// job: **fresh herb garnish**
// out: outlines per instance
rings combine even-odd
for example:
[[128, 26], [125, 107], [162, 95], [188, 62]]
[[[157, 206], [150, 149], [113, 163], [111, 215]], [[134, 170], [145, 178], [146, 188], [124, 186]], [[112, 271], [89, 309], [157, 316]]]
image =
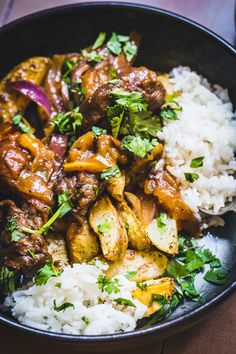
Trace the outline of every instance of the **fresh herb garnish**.
[[89, 325], [90, 321], [88, 317], [86, 316], [82, 316], [81, 318], [83, 322], [87, 325]]
[[22, 236], [23, 235], [18, 224], [17, 225], [16, 219], [12, 216], [8, 216], [7, 219], [6, 228], [5, 226], [5, 231], [10, 233], [11, 235], [11, 241], [15, 242], [19, 241], [19, 240]]
[[28, 249], [28, 252], [31, 257], [31, 258], [35, 260], [36, 258], [36, 256], [34, 252], [30, 249]]
[[146, 283], [142, 283], [140, 282], [139, 284], [139, 281], [136, 285], [137, 287], [143, 291], [146, 291], [147, 289], [147, 284]]
[[136, 306], [131, 300], [123, 298], [117, 298], [113, 300], [115, 301], [113, 302], [116, 302], [116, 304], [120, 305], [133, 307], [136, 308]]
[[66, 79], [75, 68], [77, 64], [77, 60], [73, 59], [67, 59], [64, 61], [63, 68], [63, 78]]
[[111, 231], [112, 228], [112, 224], [105, 220], [104, 222], [98, 225], [98, 231], [102, 233], [106, 233], [110, 231]]
[[184, 173], [185, 178], [188, 182], [192, 183], [197, 180], [199, 179], [199, 175], [196, 173]]
[[130, 271], [126, 273], [125, 276], [127, 279], [130, 279], [137, 275], [137, 272], [135, 271]]
[[2, 267], [0, 270], [0, 294], [1, 292], [5, 295], [11, 294], [15, 289], [15, 276], [13, 271], [11, 271], [6, 267]]
[[102, 46], [105, 41], [106, 37], [106, 33], [104, 32], [100, 32], [92, 47], [93, 51], [94, 50]]
[[109, 73], [111, 81], [112, 80], [113, 80], [117, 79], [118, 75], [117, 70], [115, 68], [111, 68]]
[[97, 197], [99, 193], [99, 188], [100, 190], [99, 186], [94, 186], [93, 189], [95, 197]]
[[188, 276], [186, 276], [183, 280], [179, 281], [179, 285], [180, 285], [184, 295], [188, 298], [194, 300], [194, 301], [198, 300], [201, 296], [201, 295], [196, 289], [194, 283], [195, 274], [193, 273]]
[[172, 97], [168, 97], [165, 104], [163, 105], [161, 110], [160, 115], [163, 119], [176, 120], [178, 119], [177, 113], [178, 111], [182, 111], [182, 108], [178, 102], [171, 96]]
[[115, 278], [111, 280], [102, 275], [99, 275], [97, 281], [98, 287], [102, 292], [106, 292], [109, 294], [113, 293], [114, 292], [115, 294], [120, 292], [119, 285], [119, 280], [116, 278]]
[[137, 48], [136, 44], [130, 41], [128, 36], [120, 35], [118, 35], [114, 32], [113, 32], [111, 37], [107, 43], [107, 46], [111, 53], [115, 55], [118, 55], [122, 53], [122, 51], [123, 51], [126, 57], [127, 61], [131, 61], [136, 54], [137, 52]]
[[159, 216], [157, 218], [157, 225], [160, 231], [163, 232], [165, 231], [167, 224], [167, 214], [163, 212], [161, 212]]
[[106, 129], [101, 128], [99, 127], [93, 126], [92, 129], [93, 132], [95, 137], [96, 138], [102, 134], [106, 134], [107, 133]]
[[116, 104], [123, 108], [131, 110], [133, 112], [137, 112], [146, 111], [147, 109], [147, 103], [143, 95], [139, 92], [133, 91], [131, 92], [125, 91], [119, 88], [115, 88], [110, 92], [113, 97], [114, 95], [114, 97]]
[[191, 164], [190, 162], [190, 167], [193, 168], [198, 168], [203, 166], [203, 164], [204, 156], [202, 156], [192, 159]]
[[122, 51], [121, 41], [120, 43], [118, 36], [115, 32], [113, 32], [111, 37], [107, 43], [107, 46], [111, 53], [115, 55], [119, 55]]
[[150, 142], [148, 139], [144, 138], [143, 139], [139, 136], [134, 136], [128, 135], [123, 138], [121, 146], [122, 149], [125, 149], [131, 152], [135, 155], [142, 158], [146, 157], [146, 155], [152, 151], [157, 144], [157, 140], [153, 138]]
[[101, 174], [101, 179], [103, 179], [107, 180], [113, 177], [119, 177], [121, 176], [121, 172], [118, 166], [118, 165], [115, 164], [103, 170], [103, 172]]
[[222, 285], [226, 284], [226, 283], [228, 279], [228, 272], [224, 269], [219, 269], [215, 270], [211, 269], [205, 274], [204, 279], [209, 282], [218, 285]]
[[60, 288], [61, 288], [62, 283], [61, 282], [57, 282], [55, 285], [55, 287]]
[[33, 135], [34, 131], [29, 125], [24, 122], [26, 122], [22, 115], [19, 113], [17, 113], [12, 119], [12, 123], [18, 127], [22, 132], [28, 134]]
[[166, 304], [168, 301], [168, 300], [165, 296], [158, 294], [152, 294], [151, 299], [151, 303], [156, 302], [157, 302], [162, 305]]
[[95, 50], [93, 50], [89, 52], [85, 49], [81, 51], [84, 58], [87, 59], [88, 62], [97, 62], [95, 63], [101, 62], [104, 58], [104, 57], [98, 54], [97, 53]]
[[44, 266], [38, 270], [36, 275], [34, 278], [34, 283], [39, 286], [42, 285], [46, 284], [48, 280], [52, 277], [59, 277], [62, 272], [63, 271], [59, 271], [54, 267], [53, 262], [52, 260], [48, 260]]
[[59, 312], [63, 311], [63, 313], [66, 309], [71, 308], [75, 309], [74, 305], [71, 303], [67, 302], [60, 304], [62, 305], [57, 306], [56, 304], [56, 300], [53, 300], [53, 310]]
[[69, 139], [69, 145], [71, 145], [74, 141], [78, 132], [78, 128], [81, 127], [83, 121], [83, 117], [81, 113], [79, 111], [79, 107], [78, 107], [74, 109], [73, 110], [66, 113], [60, 113], [53, 117], [52, 121], [60, 132], [68, 135]]

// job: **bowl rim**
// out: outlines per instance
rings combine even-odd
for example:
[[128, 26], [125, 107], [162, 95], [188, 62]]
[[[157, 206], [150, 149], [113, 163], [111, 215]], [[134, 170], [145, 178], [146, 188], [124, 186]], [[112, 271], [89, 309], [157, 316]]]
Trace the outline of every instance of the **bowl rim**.
[[[43, 338], [54, 339], [58, 341], [62, 341], [66, 340], [71, 343], [76, 343], [111, 342], [115, 340], [124, 341], [146, 335], [164, 331], [180, 324], [184, 324], [189, 320], [193, 320], [214, 308], [219, 303], [231, 294], [236, 288], [236, 279], [219, 294], [197, 308], [188, 312], [181, 316], [174, 319], [168, 319], [158, 323], [148, 328], [121, 333], [102, 335], [80, 335], [66, 334], [55, 332], [50, 332], [46, 330], [42, 330], [21, 324], [4, 316], [4, 318], [0, 312], [0, 322], [14, 328], [29, 334], [37, 335]], [[58, 14], [66, 10], [74, 8], [91, 8], [100, 7], [113, 8], [117, 7], [138, 10], [152, 13], [156, 13], [164, 17], [170, 18], [178, 22], [181, 22], [209, 37], [215, 41], [236, 57], [236, 49], [226, 40], [208, 28], [194, 21], [176, 13], [153, 6], [137, 3], [110, 1], [97, 1], [91, 2], [87, 2], [68, 4], [54, 7], [42, 10], [29, 14], [4, 25], [0, 29], [0, 40], [2, 35], [13, 29], [19, 25], [39, 19], [45, 16], [50, 16], [54, 14]]]

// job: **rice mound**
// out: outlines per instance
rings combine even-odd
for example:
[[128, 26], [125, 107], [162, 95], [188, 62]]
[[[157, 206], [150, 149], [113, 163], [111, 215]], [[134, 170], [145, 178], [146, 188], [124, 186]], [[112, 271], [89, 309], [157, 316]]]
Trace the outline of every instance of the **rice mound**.
[[[158, 138], [164, 141], [165, 144], [164, 149], [169, 171], [176, 177], [181, 186], [181, 195], [186, 202], [195, 213], [198, 213], [198, 208], [211, 209], [217, 211], [236, 195], [236, 180], [233, 175], [236, 168], [236, 162], [234, 158], [234, 152], [236, 149], [236, 125], [235, 114], [226, 90], [217, 85], [211, 86], [208, 81], [186, 67], [179, 67], [173, 69], [170, 75], [170, 82], [174, 87], [174, 91], [181, 91], [181, 95], [176, 99], [182, 107], [182, 111], [178, 113], [178, 120], [165, 120], [165, 125], [162, 131], [158, 133]], [[190, 168], [191, 160], [200, 156], [204, 156], [203, 166], [198, 168]], [[192, 183], [187, 182], [184, 175], [184, 172], [197, 173], [200, 178]]]
[[[132, 298], [131, 291], [136, 289], [136, 283], [128, 280], [125, 276], [115, 276], [119, 281], [119, 286], [120, 292], [108, 294], [107, 292], [102, 292], [98, 287], [97, 280], [99, 275], [104, 275], [100, 265], [91, 265], [83, 263], [84, 264], [74, 264], [73, 267], [67, 266], [59, 277], [51, 277], [46, 284], [40, 286], [32, 285], [28, 289], [16, 291], [5, 299], [4, 308], [11, 308], [12, 315], [21, 323], [38, 329], [62, 333], [78, 335], [98, 335], [129, 331], [134, 330], [138, 319], [142, 318], [147, 308], [140, 302]], [[132, 301], [136, 307], [117, 305], [113, 300], [117, 298], [124, 298]], [[69, 307], [64, 311], [55, 312], [53, 302], [55, 299], [57, 307], [66, 302], [73, 304], [75, 308]], [[56, 286], [59, 282], [60, 287]]]

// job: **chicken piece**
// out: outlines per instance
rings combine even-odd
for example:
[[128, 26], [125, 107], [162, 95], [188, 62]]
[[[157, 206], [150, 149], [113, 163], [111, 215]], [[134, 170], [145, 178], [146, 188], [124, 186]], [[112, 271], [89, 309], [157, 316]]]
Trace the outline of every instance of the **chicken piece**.
[[[22, 274], [32, 274], [46, 262], [46, 260], [50, 258], [45, 240], [40, 234], [34, 233], [33, 234], [25, 233], [20, 230], [24, 227], [30, 228], [36, 230], [43, 225], [43, 219], [39, 216], [32, 218], [30, 214], [16, 207], [14, 202], [10, 200], [6, 200], [1, 202], [0, 203], [0, 212], [2, 223], [0, 242], [2, 246], [2, 261], [3, 265], [16, 272], [20, 272]], [[5, 220], [10, 220], [12, 224], [17, 225], [18, 236], [14, 241], [13, 234], [14, 229], [10, 230]]]
[[16, 113], [20, 111], [24, 111], [26, 107], [29, 102], [28, 98], [16, 92], [8, 87], [8, 83], [20, 80], [26, 80], [39, 85], [42, 81], [48, 69], [51, 62], [49, 58], [43, 57], [35, 57], [26, 60], [18, 65], [11, 71], [7, 75], [0, 83], [0, 123], [6, 122], [12, 118]]
[[150, 250], [152, 245], [148, 236], [146, 232], [141, 223], [130, 208], [129, 207], [125, 201], [117, 203], [117, 209], [125, 225], [128, 237], [129, 243], [130, 246], [135, 249], [141, 251], [146, 251]]
[[119, 88], [126, 91], [130, 92], [134, 91], [139, 92], [143, 95], [147, 102], [149, 110], [154, 111], [162, 105], [165, 101], [166, 91], [162, 83], [158, 79], [156, 73], [144, 67], [140, 67], [136, 68], [131, 68], [127, 74], [120, 76], [116, 84], [107, 83], [97, 88], [92, 95], [89, 100], [83, 102], [81, 106], [81, 111], [84, 117], [83, 124], [84, 131], [94, 124], [104, 116], [110, 103], [110, 92], [115, 88]]
[[54, 157], [54, 153], [50, 150], [46, 148], [40, 140], [33, 137], [28, 134], [15, 133], [1, 139], [0, 152], [0, 181], [13, 192], [16, 192], [25, 198], [30, 199], [38, 199], [43, 203], [50, 206], [53, 206], [52, 193], [49, 183], [49, 180], [53, 172], [55, 164]]
[[156, 300], [155, 299], [155, 295], [164, 296], [167, 300], [171, 298], [174, 292], [175, 287], [173, 278], [169, 278], [165, 277], [157, 280], [150, 280], [143, 283], [143, 291], [140, 287], [132, 291], [132, 296], [133, 298], [138, 300], [142, 303], [147, 306], [147, 310], [144, 315], [144, 317], [148, 317], [149, 316], [160, 309], [163, 306]]
[[116, 261], [122, 258], [126, 251], [128, 244], [128, 240], [125, 228], [119, 214], [107, 196], [103, 196], [102, 198], [97, 201], [90, 211], [89, 218], [90, 224], [94, 231], [99, 237], [101, 244], [102, 251], [105, 258], [111, 261]]
[[81, 223], [71, 223], [67, 231], [66, 236], [68, 246], [70, 253], [70, 258], [72, 263], [78, 263], [87, 262], [96, 256], [99, 252], [99, 245], [98, 240], [96, 234], [92, 230], [86, 219], [85, 218], [81, 220]]
[[165, 273], [167, 266], [168, 261], [166, 256], [161, 253], [157, 251], [152, 251], [146, 252], [128, 249], [125, 254], [125, 255], [120, 261], [116, 262], [108, 262], [109, 267], [107, 271], [106, 270], [106, 275], [110, 278], [116, 275], [125, 275], [130, 274], [129, 279], [136, 282], [142, 282], [147, 280], [159, 278]]
[[156, 167], [152, 169], [148, 179], [144, 182], [144, 192], [149, 195], [151, 194], [157, 197], [160, 204], [167, 212], [170, 217], [176, 220], [177, 224], [178, 230], [184, 229], [189, 231], [195, 235], [200, 235], [200, 226], [198, 221], [188, 205], [184, 202], [182, 198], [176, 181], [165, 168], [164, 164], [164, 160], [160, 160], [156, 166]]
[[66, 248], [66, 244], [64, 236], [62, 234], [54, 233], [53, 234], [52, 232], [47, 234], [46, 240], [48, 248], [48, 252], [51, 256], [54, 264], [57, 268], [62, 268], [62, 269], [69, 264], [69, 261]]

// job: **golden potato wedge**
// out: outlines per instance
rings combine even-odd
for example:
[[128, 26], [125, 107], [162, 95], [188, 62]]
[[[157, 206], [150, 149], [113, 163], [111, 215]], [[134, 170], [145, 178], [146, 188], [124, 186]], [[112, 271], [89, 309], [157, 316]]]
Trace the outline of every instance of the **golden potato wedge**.
[[111, 263], [109, 261], [109, 268], [106, 272], [106, 275], [110, 278], [116, 275], [125, 275], [128, 273], [132, 272], [132, 276], [129, 279], [136, 282], [141, 282], [152, 279], [160, 278], [164, 273], [166, 269], [167, 265], [167, 257], [157, 251], [151, 251], [147, 252], [132, 250], [128, 249], [125, 254], [124, 258], [117, 262]]
[[124, 222], [126, 229], [130, 246], [135, 249], [138, 250], [142, 251], [146, 251], [150, 250], [152, 245], [148, 236], [140, 221], [139, 220], [135, 215], [133, 211], [129, 207], [125, 201], [117, 203], [117, 209], [120, 215]]
[[152, 280], [142, 283], [144, 285], [143, 287], [143, 291], [140, 287], [132, 291], [132, 296], [133, 298], [138, 300], [142, 303], [147, 306], [147, 310], [144, 315], [144, 317], [148, 317], [149, 316], [160, 309], [162, 305], [156, 301], [153, 301], [153, 296], [158, 295], [164, 296], [166, 299], [170, 299], [172, 296], [174, 292], [175, 287], [173, 278], [171, 278], [163, 277], [163, 278], [156, 280]]
[[134, 213], [138, 218], [140, 221], [142, 217], [141, 203], [139, 198], [134, 194], [130, 192], [124, 192], [125, 198], [129, 206]]
[[107, 190], [112, 197], [116, 200], [118, 201], [122, 201], [124, 198], [125, 179], [125, 175], [123, 173], [121, 176], [117, 177], [113, 177], [107, 180]]
[[90, 226], [85, 218], [81, 226], [79, 223], [72, 223], [67, 230], [66, 237], [70, 255], [70, 259], [72, 263], [80, 263], [89, 261], [99, 253], [99, 243], [97, 237], [90, 227]]
[[18, 65], [4, 78], [2, 80], [0, 83], [0, 123], [5, 122], [9, 120], [18, 112], [24, 110], [29, 102], [28, 98], [8, 88], [8, 82], [22, 80], [26, 80], [39, 85], [43, 79], [45, 74], [47, 71], [51, 62], [50, 58], [42, 57], [35, 57], [26, 60]]
[[69, 261], [66, 248], [66, 243], [63, 235], [55, 233], [49, 233], [46, 238], [48, 246], [48, 250], [49, 254], [51, 254], [53, 261], [57, 267], [63, 268], [65, 266], [69, 264]]
[[161, 228], [158, 227], [157, 219], [154, 219], [151, 223], [146, 229], [149, 238], [153, 244], [154, 245], [159, 249], [169, 254], [174, 255], [178, 253], [178, 234], [176, 222], [174, 219], [172, 219], [166, 215], [166, 225]]
[[123, 223], [116, 209], [113, 205], [111, 201], [107, 195], [99, 199], [90, 211], [89, 220], [90, 224], [94, 231], [99, 237], [101, 244], [102, 251], [105, 258], [112, 261], [116, 261], [122, 258], [126, 251], [128, 244], [128, 239], [126, 231]]

